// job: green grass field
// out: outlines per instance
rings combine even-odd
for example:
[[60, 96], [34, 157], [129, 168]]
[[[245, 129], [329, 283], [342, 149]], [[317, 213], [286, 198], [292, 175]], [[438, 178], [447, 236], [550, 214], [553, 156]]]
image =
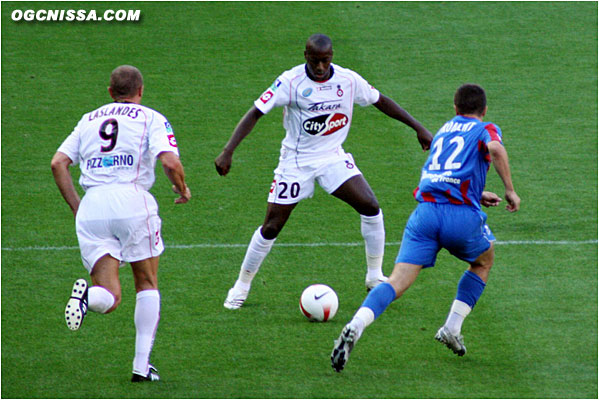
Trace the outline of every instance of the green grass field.
[[[360, 2], [171, 3], [155, 2], [82, 3], [2, 2], [2, 160], [2, 264], [1, 397], [6, 398], [598, 398], [597, 190], [597, 2], [512, 3]], [[366, 331], [341, 375], [331, 369], [329, 359], [332, 343], [364, 298], [364, 252], [356, 212], [320, 190], [297, 208], [256, 278], [245, 307], [233, 313], [221, 305], [236, 277], [249, 238], [261, 223], [283, 133], [280, 111], [267, 115], [236, 151], [232, 171], [225, 179], [216, 174], [213, 163], [241, 116], [281, 72], [303, 62], [304, 41], [314, 31], [332, 36], [336, 63], [355, 70], [435, 132], [452, 114], [453, 92], [463, 82], [477, 82], [488, 90], [488, 119], [502, 128], [522, 209], [513, 215], [500, 208], [488, 210], [490, 225], [498, 239], [496, 262], [488, 287], [463, 329], [469, 354], [459, 359], [432, 338], [444, 320], [465, 265], [441, 251], [436, 268], [423, 272], [414, 286]], [[72, 215], [55, 186], [49, 166], [53, 154], [83, 113], [110, 101], [106, 89], [111, 70], [119, 64], [136, 64], [145, 76], [145, 104], [166, 114], [175, 130], [193, 197], [191, 204], [175, 207], [167, 180], [159, 169], [153, 191], [160, 205], [166, 249], [159, 270], [163, 312], [152, 357], [163, 379], [155, 384], [132, 385], [129, 381], [134, 348], [134, 289], [129, 267], [122, 269], [123, 303], [110, 315], [89, 314], [80, 332], [69, 332], [63, 321], [64, 306], [74, 279], [87, 276], [80, 260]], [[412, 197], [425, 158], [411, 130], [370, 107], [357, 109], [345, 149], [352, 153], [384, 209], [387, 235], [385, 271], [390, 273], [407, 217], [416, 204]], [[100, 13], [108, 9], [141, 9], [140, 22], [12, 22], [14, 9], [95, 9]], [[341, 301], [337, 317], [325, 324], [308, 323], [296, 305], [303, 289], [311, 283], [325, 283], [335, 288]], [[491, 169], [488, 189], [501, 192], [501, 182]]]

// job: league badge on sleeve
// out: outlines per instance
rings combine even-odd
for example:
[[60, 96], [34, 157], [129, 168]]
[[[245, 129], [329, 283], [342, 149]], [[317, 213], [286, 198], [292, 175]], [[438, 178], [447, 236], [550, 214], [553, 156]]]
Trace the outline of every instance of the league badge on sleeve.
[[273, 90], [269, 88], [269, 89], [264, 92], [260, 98], [261, 102], [265, 104], [274, 96]]
[[178, 147], [177, 144], [173, 131], [172, 127], [168, 121], [165, 121], [164, 123], [167, 134], [167, 138], [169, 142], [169, 146], [177, 148]]

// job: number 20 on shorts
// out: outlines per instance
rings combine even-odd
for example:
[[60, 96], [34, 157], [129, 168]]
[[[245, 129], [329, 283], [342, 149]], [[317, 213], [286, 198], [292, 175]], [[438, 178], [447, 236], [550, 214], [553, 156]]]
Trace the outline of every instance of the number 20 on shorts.
[[291, 198], [294, 199], [298, 197], [300, 192], [300, 184], [297, 182], [290, 183], [284, 182], [277, 182], [274, 179], [271, 188], [271, 193], [274, 191], [276, 186], [279, 185], [279, 190], [276, 198], [283, 199], [287, 199]]

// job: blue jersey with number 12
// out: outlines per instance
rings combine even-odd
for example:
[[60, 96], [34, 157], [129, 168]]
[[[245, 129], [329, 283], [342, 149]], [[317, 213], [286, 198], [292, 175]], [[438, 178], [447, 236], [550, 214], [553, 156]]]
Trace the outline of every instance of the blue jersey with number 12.
[[485, 186], [486, 177], [491, 161], [487, 147], [488, 143], [495, 140], [502, 143], [501, 130], [494, 124], [458, 115], [443, 125], [435, 136], [431, 145], [431, 152], [423, 168], [419, 185], [414, 192], [415, 200], [422, 202], [446, 203], [470, 206], [481, 210], [480, 199]]

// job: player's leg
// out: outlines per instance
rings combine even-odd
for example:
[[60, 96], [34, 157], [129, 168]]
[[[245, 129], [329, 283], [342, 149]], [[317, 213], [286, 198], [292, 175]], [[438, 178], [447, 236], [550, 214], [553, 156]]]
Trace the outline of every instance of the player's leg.
[[483, 293], [494, 258], [494, 247], [491, 242], [491, 247], [477, 258], [464, 273], [458, 284], [456, 297], [452, 304], [444, 326], [440, 328], [435, 338], [445, 344], [453, 351], [460, 356], [463, 356], [466, 352], [461, 331], [464, 320], [468, 316]]
[[379, 285], [368, 294], [363, 303], [354, 316], [350, 324], [355, 326], [358, 339], [360, 337], [364, 329], [383, 313], [388, 306], [395, 300], [401, 297], [406, 290], [413, 284], [422, 268], [422, 265], [418, 265], [406, 263], [397, 263], [388, 281]]
[[157, 274], [159, 261], [159, 256], [131, 263], [134, 278], [136, 293], [136, 302], [134, 318], [136, 331], [135, 352], [135, 357], [133, 361], [133, 372], [132, 381], [136, 382], [152, 380], [160, 380], [156, 370], [149, 362], [151, 353], [160, 316], [160, 294], [158, 288]]
[[437, 239], [438, 221], [437, 211], [434, 206], [427, 204], [420, 204], [410, 216], [403, 234], [401, 245], [394, 269], [388, 281], [377, 286], [370, 292], [352, 319], [344, 328], [340, 336], [335, 343], [331, 358], [333, 368], [337, 371], [342, 370], [356, 341], [360, 338], [365, 328], [369, 325], [396, 299], [402, 296], [405, 291], [413, 284], [422, 268], [434, 266], [437, 254], [440, 249]]
[[88, 310], [103, 314], [108, 313], [116, 309], [120, 302], [121, 295], [121, 291], [118, 273], [119, 261], [108, 254], [105, 254], [95, 263], [91, 273], [92, 286], [88, 287], [86, 279], [79, 279], [75, 282], [69, 299], [65, 308], [65, 320], [69, 329], [74, 330], [79, 329]]
[[360, 215], [374, 217], [380, 212], [378, 201], [374, 193], [362, 173], [351, 177], [344, 182], [333, 192], [330, 194], [344, 201], [357, 211]]
[[277, 237], [297, 204], [282, 204], [268, 203], [264, 224], [257, 228], [252, 236], [241, 265], [238, 278], [234, 285], [229, 291], [226, 299], [224, 303], [224, 307], [230, 309], [239, 309], [247, 299], [252, 282], [260, 267], [263, 261], [270, 251]]
[[[472, 310], [482, 294], [486, 285], [491, 267], [494, 261], [494, 247], [493, 242], [495, 238], [485, 222], [486, 214], [467, 208], [460, 207], [445, 213], [446, 219], [444, 226], [446, 230], [444, 234], [446, 243], [444, 244], [452, 254], [463, 260], [469, 262], [470, 266], [463, 274], [458, 284], [456, 296], [452, 304], [445, 323], [439, 330], [435, 338], [446, 345], [456, 354], [463, 356], [466, 352], [461, 331], [464, 320]], [[456, 212], [461, 214], [452, 216]]]
[[361, 232], [365, 242], [365, 247], [367, 268], [366, 283], [367, 290], [371, 289], [382, 282], [387, 281], [382, 271], [382, 267], [385, 243], [385, 233], [383, 215], [375, 195], [365, 178], [360, 174], [352, 177], [347, 180], [337, 189], [331, 194], [342, 200], [348, 204], [360, 214], [361, 224]]
[[154, 197], [148, 192], [137, 189], [120, 191], [119, 198], [112, 199], [119, 210], [115, 210], [120, 219], [113, 221], [113, 229], [122, 246], [122, 260], [131, 264], [136, 292], [136, 302], [134, 316], [134, 322], [136, 331], [135, 352], [132, 381], [136, 382], [152, 380], [160, 380], [155, 368], [148, 363], [160, 317], [160, 296], [157, 277], [159, 258], [164, 250], [164, 245], [161, 235], [162, 222], [158, 212], [158, 206]]
[[312, 196], [314, 189], [314, 169], [308, 167], [304, 168], [298, 168], [295, 162], [281, 161], [275, 172], [275, 175], [268, 196], [268, 205], [264, 222], [254, 233], [248, 246], [244, 259], [240, 268], [239, 276], [234, 285], [228, 292], [224, 307], [230, 309], [239, 309], [244, 303], [248, 296], [252, 281], [266, 256], [270, 251], [278, 235], [283, 228], [296, 205], [303, 199]]
[[486, 284], [488, 281], [489, 274], [492, 267], [494, 263], [494, 244], [492, 241], [489, 249], [483, 253], [475, 260], [470, 264], [469, 271], [475, 274]]
[[380, 284], [370, 291], [361, 306], [355, 314], [352, 319], [343, 329], [339, 337], [335, 342], [331, 358], [332, 367], [338, 372], [343, 369], [355, 344], [361, 336], [365, 328], [381, 315], [392, 302], [400, 297], [412, 284], [416, 279], [423, 265], [418, 265], [403, 263], [397, 263], [388, 281]]
[[458, 284], [456, 297], [452, 305], [445, 325], [453, 335], [457, 335], [461, 332], [461, 328], [465, 317], [469, 314], [476, 304], [485, 288], [489, 273], [494, 261], [494, 247], [492, 243], [489, 249], [480, 255], [476, 260], [471, 263], [469, 268], [464, 273]]
[[88, 191], [81, 201], [76, 218], [76, 231], [83, 264], [89, 273], [93, 284], [89, 288], [86, 279], [78, 279], [73, 286], [70, 298], [65, 309], [65, 319], [68, 327], [72, 330], [78, 330], [88, 309], [100, 313], [108, 313], [115, 309], [120, 301], [121, 292], [118, 274], [120, 251], [120, 244], [110, 229], [110, 223], [107, 217], [111, 215], [110, 210], [106, 210], [106, 204], [111, 202], [103, 191], [94, 189]]
[[93, 286], [89, 287], [89, 309], [99, 313], [109, 313], [115, 310], [121, 302], [121, 286], [119, 278], [119, 271], [120, 261], [108, 254], [106, 254], [97, 261], [90, 275]]
[[160, 380], [156, 370], [149, 362], [151, 352], [153, 345], [156, 332], [160, 317], [160, 294], [158, 290], [157, 274], [159, 261], [159, 257], [153, 257], [148, 259], [131, 263], [134, 278], [136, 293], [136, 304], [134, 318], [136, 330], [135, 355], [133, 362], [133, 372], [132, 381], [136, 382], [152, 380]]
[[266, 240], [275, 240], [278, 235], [283, 228], [290, 216], [293, 210], [297, 205], [299, 203], [289, 204], [284, 204], [268, 203], [265, 218], [260, 230], [261, 236]]

